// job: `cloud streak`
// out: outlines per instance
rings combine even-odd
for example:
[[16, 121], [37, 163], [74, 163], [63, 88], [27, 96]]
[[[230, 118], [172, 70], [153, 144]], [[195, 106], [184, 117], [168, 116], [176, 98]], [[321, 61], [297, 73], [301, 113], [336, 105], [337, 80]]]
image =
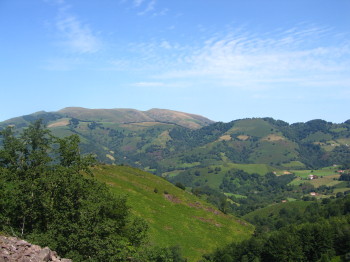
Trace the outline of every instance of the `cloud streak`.
[[94, 53], [100, 50], [101, 46], [101, 42], [97, 36], [94, 33], [88, 24], [82, 22], [78, 17], [73, 14], [69, 12], [70, 7], [62, 0], [56, 2], [59, 7], [59, 11], [58, 15], [56, 19], [55, 26], [58, 32], [59, 41], [59, 45], [64, 47], [73, 52], [83, 54]]
[[142, 11], [137, 14], [139, 15], [144, 15], [155, 10], [155, 8], [156, 0], [152, 0], [148, 2], [146, 8]]
[[245, 32], [241, 29], [213, 36], [189, 46], [161, 39], [148, 43], [133, 44], [133, 50], [139, 50], [134, 54], [138, 61], [138, 68], [143, 68], [154, 71], [152, 75], [153, 79], [162, 79], [162, 81], [173, 81], [178, 80], [192, 82], [197, 79], [218, 85], [235, 88], [254, 89], [260, 89], [273, 88], [279, 86], [311, 87], [318, 86], [325, 86], [350, 87], [350, 44], [346, 37], [339, 38], [331, 29], [314, 27], [294, 28], [288, 30], [261, 35]]

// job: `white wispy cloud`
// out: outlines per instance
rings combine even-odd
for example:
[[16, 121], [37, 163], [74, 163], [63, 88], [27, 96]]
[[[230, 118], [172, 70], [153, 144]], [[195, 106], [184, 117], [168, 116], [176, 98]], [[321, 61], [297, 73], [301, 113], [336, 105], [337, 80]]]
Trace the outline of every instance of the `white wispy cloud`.
[[[258, 35], [240, 31], [228, 33], [224, 35], [209, 38], [193, 47], [186, 47], [184, 51], [179, 53], [172, 59], [172, 63], [165, 68], [169, 70], [161, 70], [161, 73], [152, 75], [156, 78], [172, 80], [170, 79], [200, 78], [226, 86], [257, 89], [273, 87], [277, 85], [290, 84], [301, 86], [334, 85], [350, 87], [350, 73], [350, 41], [337, 39], [330, 43], [327, 39], [334, 37], [331, 30], [313, 27], [304, 29], [295, 28], [270, 35]], [[160, 41], [159, 46], [169, 47], [169, 52], [175, 52], [170, 48], [173, 44], [169, 42]], [[169, 58], [162, 54], [164, 61], [158, 57], [162, 64]]]
[[135, 7], [139, 7], [145, 0], [134, 0], [133, 3]]
[[133, 85], [139, 87], [162, 87], [166, 86], [166, 84], [162, 82], [136, 82], [138, 83], [134, 83]]
[[125, 48], [124, 57], [120, 57], [110, 61], [110, 70], [115, 70], [133, 72], [144, 77], [143, 83], [151, 83], [162, 82], [166, 88], [170, 82], [174, 87], [176, 82], [190, 86], [212, 86], [243, 90], [260, 91], [277, 89], [300, 90], [304, 88], [316, 91], [321, 88], [338, 88], [342, 90], [350, 89], [350, 41], [349, 36], [336, 33], [333, 29], [329, 28], [302, 25], [294, 28], [267, 33], [252, 33], [242, 28], [213, 34], [198, 40], [189, 40], [185, 43], [177, 42], [167, 39], [154, 39], [150, 42], [136, 43], [131, 43]]
[[57, 3], [59, 9], [55, 24], [58, 34], [59, 41], [59, 45], [63, 46], [73, 52], [80, 53], [94, 53], [100, 50], [101, 46], [101, 42], [100, 40], [87, 23], [83, 23], [78, 17], [70, 12], [70, 6], [66, 4], [66, 2], [62, 0], [56, 1], [56, 5]]
[[143, 10], [139, 12], [138, 11], [138, 15], [144, 15], [155, 10], [156, 0], [150, 0], [147, 4], [147, 5], [144, 10]]
[[154, 16], [163, 16], [167, 14], [169, 10], [168, 8], [164, 8], [157, 10], [156, 9], [157, 0], [121, 0], [120, 3], [122, 4], [126, 4], [132, 9], [137, 9], [136, 14], [140, 16], [146, 15], [146, 14]]

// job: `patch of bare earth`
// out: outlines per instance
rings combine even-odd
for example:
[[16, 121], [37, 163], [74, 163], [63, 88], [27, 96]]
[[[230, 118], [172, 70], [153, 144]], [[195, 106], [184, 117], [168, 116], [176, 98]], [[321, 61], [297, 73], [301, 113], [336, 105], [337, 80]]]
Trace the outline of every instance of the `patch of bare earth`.
[[174, 203], [181, 203], [182, 201], [178, 198], [177, 197], [170, 194], [164, 194], [164, 197], [168, 200]]
[[113, 161], [115, 161], [115, 159], [112, 155], [108, 154], [106, 154], [106, 157]]
[[194, 218], [198, 219], [199, 220], [204, 222], [209, 223], [218, 227], [221, 227], [221, 224], [217, 223], [215, 220], [201, 217], [194, 216]]
[[170, 226], [165, 226], [164, 229], [168, 231], [168, 230], [172, 230], [174, 228]]
[[192, 207], [199, 209], [202, 209], [208, 211], [206, 212], [210, 212], [216, 215], [218, 215], [222, 214], [221, 212], [215, 209], [210, 207], [206, 207], [199, 203], [200, 202], [197, 202], [193, 203], [188, 203], [189, 206]]
[[69, 122], [66, 118], [65, 120], [57, 121], [59, 122], [52, 123], [47, 126], [48, 128], [55, 127], [65, 126], [69, 125]]
[[230, 141], [232, 139], [230, 135], [224, 135], [220, 137], [219, 140], [220, 141]]
[[240, 135], [236, 137], [239, 138], [237, 139], [244, 141], [248, 140], [250, 137], [246, 135]]
[[246, 226], [249, 224], [244, 221], [238, 219], [237, 221], [236, 219], [237, 222], [245, 226]]

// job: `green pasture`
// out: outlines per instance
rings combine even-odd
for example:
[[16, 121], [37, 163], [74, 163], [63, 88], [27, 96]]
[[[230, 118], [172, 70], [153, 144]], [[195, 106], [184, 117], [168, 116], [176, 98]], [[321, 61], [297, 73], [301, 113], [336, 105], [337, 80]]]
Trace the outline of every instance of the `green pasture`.
[[172, 246], [177, 245], [181, 247], [184, 255], [190, 261], [195, 261], [199, 259], [202, 254], [212, 251], [216, 248], [234, 241], [241, 241], [248, 238], [253, 233], [253, 227], [245, 222], [235, 217], [223, 214], [210, 205], [191, 194], [176, 187], [164, 179], [134, 168], [117, 166], [103, 166], [96, 167], [93, 171], [97, 179], [105, 183], [117, 194], [126, 195], [132, 212], [137, 216], [143, 217], [149, 224], [150, 241], [155, 244], [162, 246]]
[[285, 203], [280, 203], [272, 204], [263, 208], [261, 208], [247, 214], [247, 215], [243, 216], [243, 218], [248, 220], [252, 219], [256, 216], [263, 218], [271, 217], [275, 217], [278, 218], [280, 210], [283, 208], [290, 210], [297, 209], [303, 212], [304, 212], [305, 208], [313, 202], [307, 201], [298, 201], [292, 200], [294, 201], [289, 201]]

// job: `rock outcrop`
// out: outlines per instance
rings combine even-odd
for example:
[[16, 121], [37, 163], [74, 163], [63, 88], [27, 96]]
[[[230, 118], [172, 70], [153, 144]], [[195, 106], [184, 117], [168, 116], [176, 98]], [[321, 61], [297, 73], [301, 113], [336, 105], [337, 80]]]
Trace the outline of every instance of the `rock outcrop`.
[[0, 262], [9, 262], [7, 261], [15, 262], [13, 261], [20, 262], [45, 262], [49, 261], [58, 262], [72, 262], [72, 260], [59, 257], [56, 252], [49, 249], [48, 247], [42, 248], [40, 246], [31, 244], [26, 241], [19, 239], [15, 237], [10, 237], [0, 236]]

